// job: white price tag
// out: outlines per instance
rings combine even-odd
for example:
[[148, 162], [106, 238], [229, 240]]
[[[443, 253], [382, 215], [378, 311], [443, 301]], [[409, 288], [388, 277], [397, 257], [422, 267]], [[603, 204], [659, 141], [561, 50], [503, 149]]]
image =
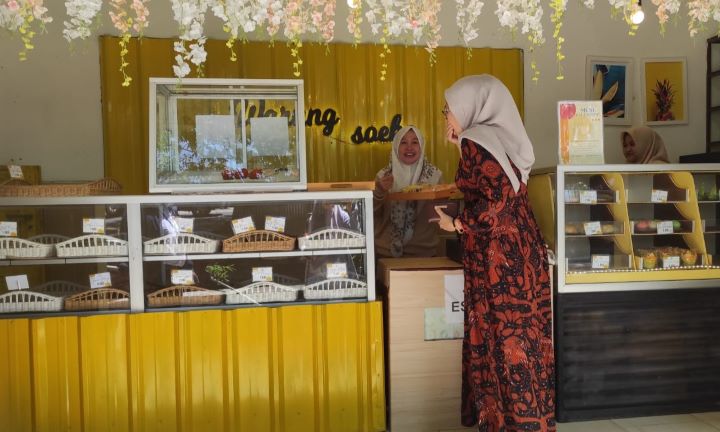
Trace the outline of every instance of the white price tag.
[[252, 267], [252, 281], [255, 282], [266, 281], [270, 282], [273, 280], [273, 276], [272, 267]]
[[596, 204], [597, 202], [597, 191], [593, 190], [582, 190], [584, 191], [580, 191], [580, 195], [579, 200], [581, 204]]
[[668, 192], [669, 191], [661, 190], [657, 190], [653, 189], [651, 195], [651, 202], [656, 203], [663, 203], [667, 202]]
[[602, 234], [602, 231], [601, 224], [598, 220], [593, 222], [585, 222], [583, 225], [585, 233], [585, 235], [591, 236], [592, 235], [598, 235]]
[[103, 288], [112, 286], [111, 276], [109, 272], [99, 273], [89, 275], [90, 286], [92, 289]]
[[241, 219], [236, 219], [232, 221], [232, 225], [234, 234], [238, 234], [246, 232], [255, 230], [254, 221], [253, 223], [252, 217], [246, 217]]
[[266, 216], [265, 221], [265, 230], [273, 231], [283, 233], [285, 228], [285, 224], [286, 218], [284, 217], [280, 217]]
[[348, 276], [346, 263], [327, 263], [326, 266], [326, 276], [328, 279], [339, 278], [347, 278]]
[[669, 256], [662, 258], [663, 269], [664, 268], [671, 268], [680, 267], [680, 257], [678, 256]]
[[7, 167], [9, 172], [10, 178], [15, 179], [24, 179], [24, 175], [22, 169], [22, 167], [18, 165], [8, 165]]
[[192, 270], [173, 269], [171, 272], [171, 281], [173, 285], [193, 285], [194, 281], [194, 275]]
[[105, 219], [95, 218], [83, 218], [83, 233], [90, 234], [105, 234]]
[[193, 233], [194, 219], [190, 218], [175, 217], [174, 220], [178, 230], [178, 232], [183, 233]]
[[0, 237], [17, 237], [17, 222], [11, 221], [0, 221]]
[[661, 221], [657, 223], [657, 234], [672, 234], [673, 232], [673, 222], [671, 221]]
[[592, 259], [591, 265], [592, 269], [608, 269], [610, 265], [610, 256], [608, 255], [592, 255], [591, 259]]
[[11, 290], [16, 290], [29, 289], [29, 284], [28, 280], [27, 275], [23, 274], [24, 275], [6, 276], [5, 279], [8, 290], [13, 291]]

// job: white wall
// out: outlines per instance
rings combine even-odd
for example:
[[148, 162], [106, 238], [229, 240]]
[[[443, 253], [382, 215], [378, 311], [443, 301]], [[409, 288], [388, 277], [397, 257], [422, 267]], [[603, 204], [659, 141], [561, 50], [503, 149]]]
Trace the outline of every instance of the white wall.
[[[103, 172], [103, 155], [98, 45], [97, 38], [70, 46], [61, 36], [65, 8], [62, 0], [45, 0], [55, 21], [48, 25], [48, 33], [36, 36], [35, 48], [24, 63], [16, 60], [21, 41], [3, 35], [0, 40], [0, 164], [22, 157], [22, 164], [41, 164], [45, 180], [75, 180], [100, 178]], [[650, 12], [634, 38], [627, 35], [627, 25], [620, 19], [611, 19], [608, 1], [596, 0], [597, 5], [594, 11], [587, 10], [577, 1], [568, 2], [569, 9], [564, 24], [565, 81], [557, 81], [554, 46], [549, 18], [550, 10], [546, 10], [546, 45], [536, 51], [535, 57], [542, 74], [538, 85], [530, 80], [530, 55], [526, 53], [526, 128], [536, 147], [537, 168], [557, 163], [557, 126], [555, 110], [557, 100], [585, 99], [585, 63], [587, 55], [633, 57], [635, 61], [633, 115], [639, 121], [641, 116], [640, 97], [640, 59], [646, 57], [686, 56], [688, 65], [689, 121], [688, 125], [666, 126], [657, 129], [664, 138], [673, 161], [681, 154], [704, 152], [705, 146], [705, 34], [692, 39], [688, 35], [686, 18], [681, 18], [676, 25], [669, 24], [665, 36], [660, 36], [656, 17]], [[479, 25], [480, 35], [473, 47], [528, 47], [520, 34], [515, 41], [508, 32], [500, 29], [494, 14], [494, 2], [487, 0]], [[171, 37], [177, 34], [168, 1], [150, 1], [150, 26], [147, 37]], [[443, 29], [443, 45], [459, 45], [459, 40], [455, 23], [455, 3], [445, 0], [441, 18]], [[605, 127], [606, 161], [618, 163], [623, 160], [619, 144], [620, 127]], [[348, 9], [343, 0], [338, 0], [337, 42], [351, 41], [344, 24]], [[224, 38], [216, 17], [208, 16], [207, 24], [209, 37]], [[106, 17], [107, 5], [103, 8], [104, 24], [98, 33], [112, 33]]]

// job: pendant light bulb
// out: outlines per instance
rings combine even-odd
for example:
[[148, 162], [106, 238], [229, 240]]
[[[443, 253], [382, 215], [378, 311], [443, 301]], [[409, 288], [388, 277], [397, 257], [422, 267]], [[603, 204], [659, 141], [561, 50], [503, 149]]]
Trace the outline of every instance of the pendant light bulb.
[[644, 13], [642, 9], [642, 1], [638, 0], [637, 5], [634, 11], [631, 15], [630, 19], [633, 24], [638, 25], [643, 22], [645, 17]]
[[347, 0], [347, 5], [352, 9], [354, 9], [358, 7], [361, 0]]

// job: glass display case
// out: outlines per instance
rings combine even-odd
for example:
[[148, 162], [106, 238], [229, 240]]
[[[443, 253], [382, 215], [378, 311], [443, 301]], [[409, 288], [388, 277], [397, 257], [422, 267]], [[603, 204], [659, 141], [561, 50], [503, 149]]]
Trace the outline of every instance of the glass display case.
[[[558, 258], [558, 291], [567, 291], [601, 289], [597, 284], [638, 282], [645, 283], [667, 281], [697, 281], [690, 284], [698, 285], [703, 280], [720, 279], [720, 264], [717, 257], [720, 226], [718, 219], [720, 165], [616, 165], [594, 166], [558, 166], [556, 172], [537, 172], [530, 179], [531, 199], [545, 236], [550, 237]], [[632, 285], [618, 284], [614, 288], [631, 289]], [[541, 195], [558, 197], [554, 201], [542, 199]]]
[[0, 313], [64, 312], [111, 310], [141, 311], [162, 308], [229, 308], [246, 306], [359, 301], [375, 300], [372, 216], [372, 191], [344, 191], [340, 192], [304, 192], [240, 195], [131, 196], [125, 197], [22, 199], [5, 200], [0, 207], [0, 228], [8, 229], [0, 239], [0, 270], [6, 278], [0, 290]]
[[307, 181], [305, 158], [304, 97], [302, 80], [201, 79], [150, 78], [149, 192], [167, 192], [229, 190], [305, 190]]

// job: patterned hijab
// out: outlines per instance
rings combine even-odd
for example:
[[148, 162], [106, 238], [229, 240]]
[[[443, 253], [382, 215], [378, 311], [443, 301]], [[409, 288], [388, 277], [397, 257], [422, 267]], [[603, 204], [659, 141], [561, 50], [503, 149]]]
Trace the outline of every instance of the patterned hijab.
[[633, 163], [641, 164], [670, 163], [664, 142], [661, 136], [652, 129], [646, 126], [639, 126], [630, 129], [621, 133], [621, 143], [624, 143], [626, 134], [632, 138], [635, 144], [635, 152], [638, 159]]
[[[393, 147], [390, 164], [377, 175], [382, 177], [389, 173], [393, 173], [394, 181], [391, 192], [399, 191], [411, 185], [420, 184], [437, 184], [443, 174], [425, 158], [425, 143], [423, 135], [417, 127], [409, 125], [397, 132], [393, 140]], [[404, 253], [404, 246], [412, 239], [417, 216], [417, 203], [413, 201], [393, 201], [390, 205], [390, 220], [392, 224], [391, 235], [391, 254], [395, 257], [401, 257]], [[420, 144], [420, 155], [417, 161], [411, 165], [404, 164], [399, 157], [399, 147], [402, 139], [410, 130], [414, 131]]]
[[[458, 121], [463, 130], [459, 135], [460, 140], [467, 138], [489, 151], [501, 166], [511, 182], [515, 191], [519, 190], [521, 182], [526, 184], [530, 170], [535, 160], [532, 144], [529, 139], [514, 101], [510, 92], [501, 81], [489, 74], [468, 76], [460, 79], [445, 91], [445, 98], [450, 111]], [[513, 170], [510, 160], [522, 175], [519, 179]]]

